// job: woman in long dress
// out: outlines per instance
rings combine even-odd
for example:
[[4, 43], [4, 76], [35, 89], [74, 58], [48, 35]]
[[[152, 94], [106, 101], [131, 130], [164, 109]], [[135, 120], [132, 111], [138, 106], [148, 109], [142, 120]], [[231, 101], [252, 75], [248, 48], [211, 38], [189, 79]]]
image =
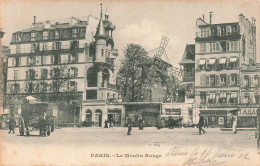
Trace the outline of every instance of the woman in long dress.
[[233, 113], [232, 118], [233, 118], [233, 122], [232, 129], [233, 134], [236, 134], [237, 132], [236, 128], [237, 126], [237, 119], [238, 121], [237, 113]]

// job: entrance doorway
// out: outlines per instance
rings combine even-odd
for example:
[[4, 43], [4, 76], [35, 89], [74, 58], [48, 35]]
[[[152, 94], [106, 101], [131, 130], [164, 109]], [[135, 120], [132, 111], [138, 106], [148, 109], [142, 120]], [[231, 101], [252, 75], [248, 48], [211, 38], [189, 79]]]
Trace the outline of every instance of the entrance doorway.
[[95, 126], [100, 127], [102, 127], [102, 111], [100, 110], [96, 110], [95, 115]]
[[158, 113], [154, 113], [144, 112], [142, 115], [143, 120], [144, 118], [145, 125], [146, 127], [150, 127], [154, 126], [156, 122], [156, 118], [158, 117]]

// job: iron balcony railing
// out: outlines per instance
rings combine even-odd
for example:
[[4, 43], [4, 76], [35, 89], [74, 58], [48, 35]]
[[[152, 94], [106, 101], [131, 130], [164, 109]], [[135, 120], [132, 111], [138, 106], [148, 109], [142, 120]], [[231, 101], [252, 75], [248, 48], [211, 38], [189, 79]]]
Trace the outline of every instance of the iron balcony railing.
[[224, 34], [219, 31], [217, 31], [217, 33], [206, 32], [202, 33], [200, 32], [196, 32], [196, 38], [221, 38], [225, 37], [223, 38], [227, 37], [225, 38], [230, 37], [236, 37], [240, 36], [239, 32], [228, 32], [224, 33]]
[[85, 48], [85, 44], [79, 44], [81, 45], [73, 46], [69, 45], [53, 46], [37, 47], [33, 48], [33, 47], [24, 48], [16, 49], [12, 49], [10, 50], [10, 54], [25, 54], [41, 52], [47, 51], [51, 51], [68, 50], [73, 51], [79, 49], [83, 49]]

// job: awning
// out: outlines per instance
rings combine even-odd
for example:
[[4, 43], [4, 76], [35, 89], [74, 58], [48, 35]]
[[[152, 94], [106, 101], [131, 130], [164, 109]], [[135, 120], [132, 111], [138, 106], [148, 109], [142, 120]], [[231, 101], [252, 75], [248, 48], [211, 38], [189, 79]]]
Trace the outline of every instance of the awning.
[[215, 63], [215, 59], [209, 59], [209, 64], [214, 64]]
[[224, 92], [220, 93], [220, 98], [226, 98], [226, 94], [227, 93]]
[[221, 64], [225, 64], [226, 62], [226, 58], [220, 58], [219, 63]]
[[215, 93], [210, 93], [209, 95], [209, 99], [215, 99]]
[[206, 60], [204, 59], [200, 59], [199, 63], [200, 65], [204, 65]]
[[230, 62], [236, 62], [237, 61], [237, 57], [232, 57], [234, 58], [230, 58]]

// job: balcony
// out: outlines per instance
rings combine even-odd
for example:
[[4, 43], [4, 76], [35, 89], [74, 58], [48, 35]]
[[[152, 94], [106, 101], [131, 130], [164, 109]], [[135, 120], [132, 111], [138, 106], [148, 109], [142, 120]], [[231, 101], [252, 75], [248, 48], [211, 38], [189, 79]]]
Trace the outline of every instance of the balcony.
[[108, 63], [114, 65], [114, 59], [106, 57], [106, 63]]
[[239, 32], [231, 32], [233, 33], [229, 32], [231, 33], [221, 34], [218, 30], [218, 32], [214, 34], [208, 33], [206, 33], [196, 32], [196, 36], [195, 40], [198, 41], [214, 40], [218, 40], [233, 39], [240, 39], [241, 35], [240, 36]]
[[10, 55], [21, 54], [30, 54], [34, 53], [49, 52], [66, 52], [70, 51], [71, 52], [75, 52], [79, 50], [82, 50], [83, 51], [85, 44], [80, 44], [80, 45], [73, 47], [70, 46], [72, 45], [63, 45], [59, 47], [55, 47], [51, 46], [45, 47], [42, 48], [38, 47], [34, 49], [30, 47], [29, 48], [13, 49], [10, 50]]

